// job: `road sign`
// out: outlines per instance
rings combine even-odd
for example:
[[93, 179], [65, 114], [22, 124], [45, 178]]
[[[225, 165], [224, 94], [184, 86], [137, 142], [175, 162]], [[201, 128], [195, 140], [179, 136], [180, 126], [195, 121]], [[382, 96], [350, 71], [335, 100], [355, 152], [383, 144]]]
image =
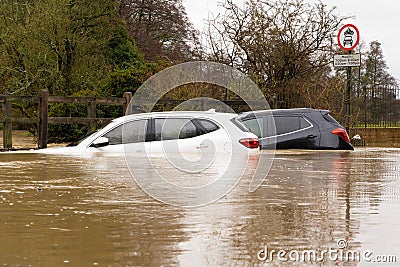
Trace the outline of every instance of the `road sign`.
[[338, 41], [338, 44], [342, 50], [349, 51], [353, 50], [358, 44], [360, 39], [360, 36], [359, 31], [355, 25], [351, 24], [346, 24], [340, 29], [337, 37]]
[[357, 67], [361, 66], [361, 54], [350, 54], [346, 55], [334, 55], [334, 67]]

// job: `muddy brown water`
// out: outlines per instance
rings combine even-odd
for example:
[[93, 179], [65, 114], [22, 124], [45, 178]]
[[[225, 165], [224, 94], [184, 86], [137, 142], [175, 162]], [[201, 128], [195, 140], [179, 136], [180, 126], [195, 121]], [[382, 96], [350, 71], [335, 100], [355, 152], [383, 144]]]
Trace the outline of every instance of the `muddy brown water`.
[[[0, 266], [259, 266], [398, 266], [400, 261], [400, 150], [392, 149], [367, 148], [351, 152], [329, 151], [278, 151], [271, 170], [261, 187], [253, 193], [248, 193], [249, 176], [244, 176], [234, 190], [217, 202], [198, 208], [180, 208], [158, 202], [142, 191], [131, 177], [124, 160], [119, 157], [94, 156], [90, 157], [70, 157], [29, 153], [0, 153]], [[376, 260], [375, 256], [395, 256], [385, 260], [398, 263], [368, 263], [364, 260], [348, 262], [326, 258], [323, 262], [314, 263], [273, 259], [260, 260], [260, 249], [293, 251], [337, 249], [337, 240], [347, 240], [347, 249], [372, 252], [371, 260]]]

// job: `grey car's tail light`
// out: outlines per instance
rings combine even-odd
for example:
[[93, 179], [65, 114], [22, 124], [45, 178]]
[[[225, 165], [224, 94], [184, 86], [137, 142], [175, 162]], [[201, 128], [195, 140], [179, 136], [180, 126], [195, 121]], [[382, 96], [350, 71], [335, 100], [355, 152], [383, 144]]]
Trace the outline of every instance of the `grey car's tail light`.
[[344, 140], [348, 143], [350, 143], [350, 140], [348, 135], [345, 129], [339, 128], [332, 130], [331, 133], [336, 135], [338, 136]]

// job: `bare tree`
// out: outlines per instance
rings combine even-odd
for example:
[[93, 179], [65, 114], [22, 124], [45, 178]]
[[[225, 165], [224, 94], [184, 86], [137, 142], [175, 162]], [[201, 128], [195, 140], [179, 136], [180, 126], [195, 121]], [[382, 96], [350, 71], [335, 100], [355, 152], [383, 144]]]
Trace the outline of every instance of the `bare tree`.
[[194, 29], [187, 16], [181, 0], [121, 0], [119, 11], [120, 15], [125, 19], [128, 30], [147, 59], [166, 59], [171, 62], [180, 61], [193, 57], [199, 57], [201, 53], [198, 37], [198, 32]]
[[239, 68], [254, 79], [267, 95], [275, 95], [278, 99], [284, 97], [292, 97], [292, 103], [285, 102], [285, 107], [290, 107], [298, 105], [298, 101], [302, 100], [303, 104], [309, 104], [306, 97], [301, 96], [312, 93], [316, 97], [315, 91], [329, 83], [329, 78], [331, 71], [331, 64], [334, 47], [333, 36], [345, 18], [335, 13], [335, 8], [329, 9], [322, 2], [312, 5], [300, 0], [280, 0], [270, 1], [250, 0], [245, 3], [243, 7], [234, 4], [232, 0], [226, 0], [224, 7], [226, 11], [224, 15], [210, 21], [208, 36], [210, 53], [212, 58]]

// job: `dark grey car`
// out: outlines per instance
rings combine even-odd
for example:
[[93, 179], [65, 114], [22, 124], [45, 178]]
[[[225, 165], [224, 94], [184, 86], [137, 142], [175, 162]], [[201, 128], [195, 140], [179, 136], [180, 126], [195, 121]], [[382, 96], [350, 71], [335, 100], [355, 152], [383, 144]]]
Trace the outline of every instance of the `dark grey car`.
[[248, 129], [259, 137], [260, 145], [261, 149], [269, 149], [273, 148], [282, 149], [324, 149], [347, 150], [355, 150], [351, 144], [346, 130], [331, 116], [327, 110], [319, 110], [307, 108], [299, 109], [286, 109], [266, 110], [242, 113], [238, 117]]

